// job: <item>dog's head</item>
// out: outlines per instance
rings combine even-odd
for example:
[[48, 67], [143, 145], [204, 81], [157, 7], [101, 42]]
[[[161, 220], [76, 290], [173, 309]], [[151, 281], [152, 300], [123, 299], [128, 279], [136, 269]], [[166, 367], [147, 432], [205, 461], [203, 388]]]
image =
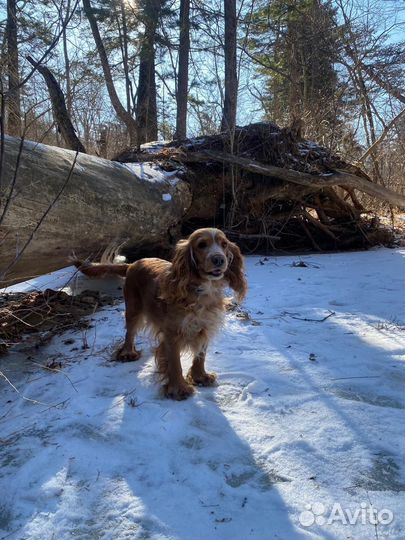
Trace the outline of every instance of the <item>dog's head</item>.
[[243, 299], [247, 290], [247, 285], [243, 270], [243, 258], [238, 246], [228, 240], [223, 232], [215, 228], [205, 228], [194, 231], [186, 240], [180, 240], [176, 246], [175, 254], [172, 263], [172, 283], [175, 283], [181, 295], [187, 296], [190, 280], [213, 281], [225, 280], [236, 293], [239, 300]]

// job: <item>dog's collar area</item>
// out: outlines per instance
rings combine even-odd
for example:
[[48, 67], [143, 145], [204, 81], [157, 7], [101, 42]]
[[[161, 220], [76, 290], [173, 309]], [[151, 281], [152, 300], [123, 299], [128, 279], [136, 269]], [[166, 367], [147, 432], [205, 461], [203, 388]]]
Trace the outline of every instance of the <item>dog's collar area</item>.
[[209, 279], [197, 286], [193, 289], [195, 293], [197, 296], [202, 295], [212, 294], [213, 287], [218, 288], [218, 285], [214, 285], [214, 282], [217, 282], [223, 279], [223, 275], [219, 278], [215, 279]]
[[204, 293], [205, 291], [206, 290], [204, 286], [201, 285], [199, 286], [195, 289], [195, 292], [199, 295]]

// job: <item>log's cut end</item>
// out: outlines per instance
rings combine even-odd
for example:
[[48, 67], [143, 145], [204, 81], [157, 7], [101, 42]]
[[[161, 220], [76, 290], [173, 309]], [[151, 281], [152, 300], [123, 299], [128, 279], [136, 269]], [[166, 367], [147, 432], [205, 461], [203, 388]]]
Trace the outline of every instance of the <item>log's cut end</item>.
[[21, 146], [19, 138], [6, 137], [3, 176], [4, 195], [0, 208], [0, 215], [4, 214], [0, 227], [0, 286], [4, 286], [64, 267], [70, 254], [74, 252], [79, 260], [97, 260], [109, 245], [125, 243], [127, 249], [139, 249], [142, 245], [169, 246], [171, 238], [171, 230], [176, 227], [191, 206], [191, 193], [189, 185], [171, 172], [164, 171], [155, 163], [129, 164], [112, 162], [104, 159], [67, 150], [26, 141]]

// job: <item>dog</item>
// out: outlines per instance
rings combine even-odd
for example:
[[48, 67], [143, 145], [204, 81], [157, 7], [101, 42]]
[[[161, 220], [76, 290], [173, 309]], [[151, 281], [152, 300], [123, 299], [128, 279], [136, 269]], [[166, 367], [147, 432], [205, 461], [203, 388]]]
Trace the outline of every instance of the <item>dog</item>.
[[[228, 286], [234, 290], [238, 301], [242, 301], [247, 291], [247, 284], [244, 273], [243, 258], [238, 246], [227, 239], [223, 232], [215, 228], [203, 228], [195, 231], [186, 239], [180, 240], [177, 244], [172, 262], [156, 258], [143, 258], [131, 264], [101, 264], [75, 261], [76, 268], [89, 277], [100, 277], [115, 274], [125, 277], [124, 292], [126, 307], [126, 340], [117, 353], [117, 361], [134, 361], [140, 358], [142, 352], [135, 349], [134, 342], [137, 332], [146, 325], [151, 328], [158, 341], [155, 356], [157, 367], [162, 379], [165, 396], [177, 400], [185, 399], [193, 394], [195, 385], [206, 386], [215, 384], [216, 375], [205, 371], [205, 359], [208, 343], [222, 325], [226, 304], [224, 289]], [[180, 355], [185, 350], [191, 350], [193, 357], [192, 365], [186, 377], [183, 376]]]

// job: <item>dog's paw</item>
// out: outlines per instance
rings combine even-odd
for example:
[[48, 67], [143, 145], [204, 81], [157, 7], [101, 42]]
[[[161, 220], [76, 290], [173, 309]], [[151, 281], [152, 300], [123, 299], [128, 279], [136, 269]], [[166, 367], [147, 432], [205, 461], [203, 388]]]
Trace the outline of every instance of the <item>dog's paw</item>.
[[197, 375], [192, 373], [192, 370], [190, 369], [187, 375], [187, 380], [190, 384], [198, 386], [211, 386], [216, 384], [217, 376], [215, 373], [209, 373], [205, 372]]
[[119, 349], [117, 353], [116, 352], [115, 360], [122, 362], [129, 362], [138, 360], [141, 356], [141, 351], [138, 351], [134, 349], [129, 350], [124, 346]]
[[194, 387], [186, 382], [175, 385], [171, 384], [166, 384], [163, 388], [165, 397], [179, 401], [184, 400], [191, 396], [194, 392]]

